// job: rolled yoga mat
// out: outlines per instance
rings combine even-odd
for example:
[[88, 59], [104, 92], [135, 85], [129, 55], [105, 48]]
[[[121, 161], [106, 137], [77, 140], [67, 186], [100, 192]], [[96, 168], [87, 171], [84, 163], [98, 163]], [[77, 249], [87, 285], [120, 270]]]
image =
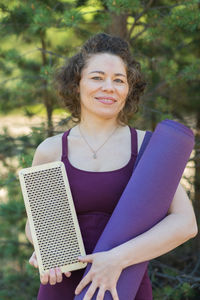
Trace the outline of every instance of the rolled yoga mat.
[[[132, 175], [122, 195], [93, 252], [97, 252], [109, 250], [145, 232], [165, 217], [167, 213], [194, 145], [194, 137], [192, 131], [180, 123], [170, 120], [165, 120], [158, 124], [140, 161], [136, 164]], [[133, 300], [135, 297], [148, 264], [147, 261], [131, 266], [123, 270], [118, 281], [117, 286], [118, 295], [120, 300]], [[89, 284], [79, 295], [75, 296], [74, 300], [82, 300], [89, 286]], [[112, 297], [109, 291], [105, 292], [104, 300], [111, 300]], [[84, 276], [89, 270], [92, 264], [88, 264]], [[97, 291], [96, 292], [92, 299], [96, 299]]]

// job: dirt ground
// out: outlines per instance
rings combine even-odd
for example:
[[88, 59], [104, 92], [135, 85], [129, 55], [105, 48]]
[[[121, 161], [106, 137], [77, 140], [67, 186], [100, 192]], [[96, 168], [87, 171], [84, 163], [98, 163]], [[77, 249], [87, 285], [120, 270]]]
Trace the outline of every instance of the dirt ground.
[[[31, 127], [35, 126], [39, 126], [42, 122], [45, 122], [45, 118], [43, 117], [33, 116], [35, 117], [29, 118], [24, 116], [18, 115], [10, 115], [6, 116], [0, 116], [0, 134], [2, 134], [3, 130], [4, 127], [8, 128], [9, 133], [14, 137], [25, 134], [29, 134], [31, 131]], [[55, 122], [59, 120], [59, 116], [58, 118], [57, 116], [53, 118], [54, 123]]]

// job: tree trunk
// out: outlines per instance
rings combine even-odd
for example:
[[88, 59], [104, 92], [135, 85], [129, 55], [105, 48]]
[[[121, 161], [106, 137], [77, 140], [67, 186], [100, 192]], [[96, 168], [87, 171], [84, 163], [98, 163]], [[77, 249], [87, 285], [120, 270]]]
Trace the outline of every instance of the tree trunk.
[[127, 19], [128, 15], [127, 14], [123, 14], [117, 15], [117, 14], [113, 12], [114, 13], [110, 13], [111, 20], [111, 24], [109, 26], [106, 31], [110, 34], [113, 35], [118, 36], [126, 40], [127, 40], [128, 36], [127, 27]]
[[[42, 80], [43, 84], [43, 99], [46, 110], [47, 120], [47, 133], [48, 137], [53, 135], [53, 124], [52, 120], [53, 106], [53, 102], [51, 96], [50, 97], [47, 88], [47, 80], [45, 79]], [[45, 50], [46, 50], [46, 46], [45, 42], [44, 37], [41, 33], [41, 39], [42, 49], [45, 51], [41, 51], [42, 59], [42, 65], [45, 66], [47, 65], [47, 60]]]
[[48, 93], [45, 93], [45, 97], [44, 101], [46, 109], [47, 121], [47, 133], [48, 137], [52, 136], [53, 134], [53, 129], [54, 131], [53, 127], [52, 116], [53, 110], [53, 106], [51, 102], [50, 98], [48, 98]]

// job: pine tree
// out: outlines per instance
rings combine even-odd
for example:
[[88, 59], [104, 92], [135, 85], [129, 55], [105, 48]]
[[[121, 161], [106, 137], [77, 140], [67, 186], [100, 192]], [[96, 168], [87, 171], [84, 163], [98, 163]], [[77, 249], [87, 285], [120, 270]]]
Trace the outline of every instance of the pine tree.
[[[0, 112], [5, 113], [17, 107], [21, 107], [27, 115], [33, 115], [29, 105], [43, 103], [46, 109], [48, 136], [53, 135], [52, 115], [55, 108], [60, 106], [52, 82], [52, 75], [56, 67], [77, 51], [79, 46], [90, 36], [101, 31], [121, 36], [130, 43], [132, 52], [137, 60], [141, 63], [143, 72], [148, 83], [147, 90], [142, 100], [140, 113], [133, 117], [134, 126], [138, 124], [141, 128], [153, 130], [158, 122], [166, 118], [172, 118], [193, 127], [196, 137], [196, 150], [193, 159], [195, 165], [194, 194], [189, 195], [194, 199], [195, 208], [199, 221], [200, 189], [200, 162], [199, 153], [200, 131], [199, 70], [199, 58], [200, 0], [182, 1], [171, 1], [105, 0], [79, 0], [75, 1], [65, 0], [60, 1], [46, 0], [0, 1], [1, 36], [0, 62], [1, 70], [0, 92], [1, 96], [0, 105]], [[32, 135], [15, 139], [6, 132], [0, 135], [0, 156], [6, 172], [1, 174], [0, 187], [6, 187], [8, 193], [7, 202], [0, 201], [0, 255], [2, 263], [0, 270], [0, 299], [27, 300], [27, 294], [32, 299], [36, 297], [39, 281], [37, 273], [28, 265], [27, 258], [31, 254], [32, 248], [24, 237], [24, 229], [26, 216], [16, 170], [23, 167], [30, 166], [34, 149], [47, 134], [42, 129], [33, 129]], [[165, 288], [161, 287], [156, 290], [156, 299], [163, 299], [164, 295], [171, 294], [168, 299], [196, 299], [196, 290], [190, 287], [196, 281], [188, 278], [188, 283], [179, 286], [178, 295], [175, 288], [167, 282]], [[172, 277], [181, 276], [176, 271], [163, 267], [164, 271]], [[18, 164], [17, 168], [8, 163], [7, 158], [18, 158]], [[200, 239], [196, 238], [196, 245], [192, 254], [199, 252]], [[193, 274], [198, 271], [198, 263]]]

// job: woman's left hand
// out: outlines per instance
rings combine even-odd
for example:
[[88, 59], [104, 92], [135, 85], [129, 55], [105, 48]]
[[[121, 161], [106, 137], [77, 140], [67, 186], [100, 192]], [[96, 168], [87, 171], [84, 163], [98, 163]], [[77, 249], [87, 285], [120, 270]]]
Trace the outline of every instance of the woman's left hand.
[[96, 300], [103, 300], [106, 290], [109, 290], [114, 300], [119, 300], [116, 288], [117, 282], [121, 273], [123, 269], [116, 255], [111, 250], [104, 252], [100, 252], [82, 257], [78, 257], [80, 261], [90, 263], [92, 264], [91, 268], [84, 278], [81, 281], [78, 285], [75, 291], [76, 295], [80, 293], [85, 286], [91, 282], [91, 284], [83, 299], [84, 300], [91, 300], [97, 288], [99, 288]]

